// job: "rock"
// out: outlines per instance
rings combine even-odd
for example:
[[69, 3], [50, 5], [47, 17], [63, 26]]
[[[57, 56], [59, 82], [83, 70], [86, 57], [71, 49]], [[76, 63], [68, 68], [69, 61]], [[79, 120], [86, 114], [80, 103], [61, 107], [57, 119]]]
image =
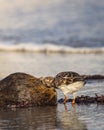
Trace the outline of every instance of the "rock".
[[11, 106], [20, 107], [40, 106], [51, 105], [56, 105], [57, 99], [57, 95], [55, 90], [54, 87], [47, 87], [47, 85], [43, 84], [43, 83], [40, 79], [35, 77], [28, 74], [22, 73], [14, 73], [12, 74], [11, 74], [2, 80], [0, 82], [0, 106], [2, 107], [6, 106], [11, 107]]
[[[91, 103], [95, 104], [96, 102], [96, 104], [100, 103], [98, 104], [103, 104], [104, 106], [104, 95], [97, 96], [99, 95], [97, 94], [96, 93], [94, 97], [93, 97], [81, 95], [80, 97], [78, 96], [77, 96], [75, 101], [77, 105], [78, 103], [79, 105], [82, 104], [93, 104]], [[59, 104], [63, 103], [64, 99], [62, 98], [58, 100], [58, 103], [61, 103]], [[73, 99], [68, 99], [67, 102], [72, 102]]]
[[83, 75], [81, 76], [85, 77], [86, 80], [104, 80], [104, 75]]

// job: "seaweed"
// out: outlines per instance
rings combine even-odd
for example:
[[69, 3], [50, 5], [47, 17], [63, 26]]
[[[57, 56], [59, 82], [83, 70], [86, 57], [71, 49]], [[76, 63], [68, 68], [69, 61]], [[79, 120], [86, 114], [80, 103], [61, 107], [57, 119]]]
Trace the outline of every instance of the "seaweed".
[[[78, 104], [91, 104], [93, 103], [96, 104], [94, 103], [99, 104], [104, 104], [104, 95], [99, 95], [96, 93], [95, 92], [95, 96], [84, 96], [86, 95], [77, 96], [75, 101], [77, 105]], [[64, 102], [64, 99], [62, 98], [58, 100], [58, 104], [59, 102], [60, 104]], [[67, 102], [72, 102], [73, 99], [68, 99]]]

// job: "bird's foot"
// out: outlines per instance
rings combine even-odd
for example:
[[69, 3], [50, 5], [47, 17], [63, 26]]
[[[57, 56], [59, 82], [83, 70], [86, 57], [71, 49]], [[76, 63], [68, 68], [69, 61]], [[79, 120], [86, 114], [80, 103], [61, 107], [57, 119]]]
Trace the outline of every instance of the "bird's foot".
[[73, 105], [75, 105], [75, 99], [73, 99], [72, 104]]
[[65, 98], [63, 102], [63, 104], [66, 104], [67, 100], [67, 99], [66, 95]]

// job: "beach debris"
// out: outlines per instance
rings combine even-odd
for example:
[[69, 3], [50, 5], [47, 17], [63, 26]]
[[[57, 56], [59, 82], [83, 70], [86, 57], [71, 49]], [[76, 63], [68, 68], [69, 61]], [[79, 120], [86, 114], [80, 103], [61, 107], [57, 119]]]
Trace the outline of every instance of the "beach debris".
[[[84, 96], [86, 95], [77, 96], [75, 101], [77, 105], [78, 104], [93, 104], [91, 103], [103, 104], [104, 106], [104, 95], [99, 95], [96, 93], [95, 92], [95, 96], [91, 97], [93, 96]], [[58, 100], [58, 104], [59, 102], [60, 104], [64, 102], [64, 99], [62, 98]], [[73, 99], [68, 99], [67, 102], [72, 102]]]
[[17, 72], [19, 73], [15, 73], [11, 74], [2, 80], [0, 82], [0, 107], [19, 107], [19, 108], [23, 107], [40, 106], [52, 105], [56, 105], [57, 101], [57, 96], [56, 91], [54, 87], [47, 87], [47, 85], [43, 84], [41, 80], [40, 79], [28, 74], [24, 73], [23, 73]]

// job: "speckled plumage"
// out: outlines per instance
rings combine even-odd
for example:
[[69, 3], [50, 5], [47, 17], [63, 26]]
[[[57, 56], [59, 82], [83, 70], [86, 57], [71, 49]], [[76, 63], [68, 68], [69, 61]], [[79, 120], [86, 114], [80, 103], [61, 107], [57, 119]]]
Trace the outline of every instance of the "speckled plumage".
[[84, 77], [75, 72], [70, 71], [68, 72], [61, 72], [56, 75], [55, 79], [55, 83], [57, 87], [58, 87], [63, 84], [67, 84], [65, 85], [71, 84], [78, 81], [85, 81]]
[[67, 97], [67, 95], [68, 93], [73, 94], [74, 98], [73, 104], [75, 101], [75, 96], [76, 98], [75, 93], [84, 86], [86, 82], [84, 76], [82, 76], [75, 72], [69, 71], [67, 72], [62, 72], [58, 73], [55, 77], [54, 82], [57, 88], [58, 88], [62, 91], [65, 96], [65, 100], [64, 103], [66, 103]]

